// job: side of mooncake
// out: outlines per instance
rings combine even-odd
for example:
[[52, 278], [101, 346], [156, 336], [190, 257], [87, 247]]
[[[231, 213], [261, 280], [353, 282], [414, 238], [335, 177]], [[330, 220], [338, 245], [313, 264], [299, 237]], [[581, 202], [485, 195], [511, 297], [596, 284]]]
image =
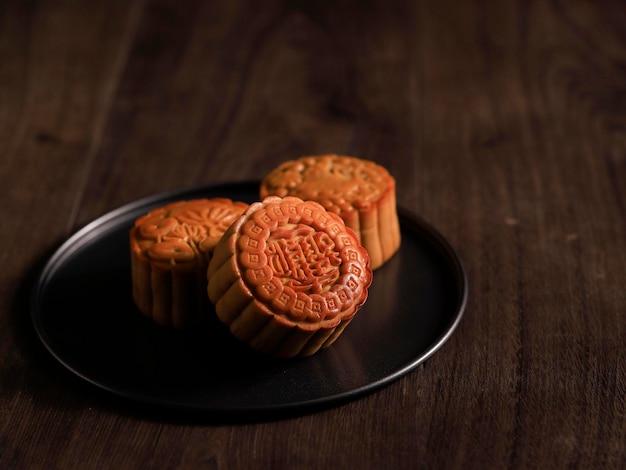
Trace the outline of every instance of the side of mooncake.
[[360, 241], [369, 254], [372, 270], [380, 267], [396, 253], [400, 246], [401, 236], [396, 204], [396, 187], [395, 180], [385, 168], [371, 161], [343, 155], [327, 154], [302, 157], [295, 160], [286, 161], [268, 173], [261, 183], [260, 194], [261, 199], [271, 195], [282, 197], [291, 196], [318, 202], [329, 211], [338, 214], [344, 221], [346, 225], [357, 233]]
[[335, 342], [367, 299], [372, 277], [368, 253], [361, 245], [355, 233], [335, 214], [328, 212], [320, 204], [294, 197], [269, 197], [251, 205], [228, 229], [216, 247], [208, 269], [208, 295], [221, 322], [226, 325], [234, 337], [262, 353], [282, 358], [309, 356]]
[[182, 329], [201, 323], [208, 307], [206, 271], [216, 245], [230, 224], [247, 209], [248, 204], [224, 198], [214, 198], [174, 202], [153, 210], [136, 220], [129, 233], [131, 260], [132, 293], [134, 301], [141, 313], [161, 325]]

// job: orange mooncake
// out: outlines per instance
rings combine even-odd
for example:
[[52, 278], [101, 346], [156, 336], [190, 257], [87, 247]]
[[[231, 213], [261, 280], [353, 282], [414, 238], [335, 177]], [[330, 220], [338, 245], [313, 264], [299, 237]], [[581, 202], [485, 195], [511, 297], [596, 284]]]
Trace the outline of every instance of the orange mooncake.
[[329, 154], [325, 155], [309, 156], [285, 162], [270, 172], [261, 182], [260, 193], [261, 199], [273, 194], [280, 197], [293, 196], [318, 202], [331, 212], [337, 213], [344, 221], [346, 225], [356, 232], [361, 243], [369, 253], [372, 270], [380, 267], [399, 249], [401, 238], [396, 203], [396, 189], [395, 180], [385, 168], [373, 162], [350, 156]]
[[216, 247], [208, 269], [208, 296], [214, 304], [217, 315], [235, 337], [257, 351], [281, 358], [310, 355], [333, 344], [366, 301], [372, 277], [368, 253], [359, 242], [358, 237], [336, 214], [328, 212], [320, 204], [294, 197], [269, 197], [254, 203], [230, 227]]
[[215, 198], [174, 202], [154, 210], [136, 220], [130, 232], [130, 243], [132, 274], [132, 291], [134, 302], [142, 313], [161, 325], [182, 329], [200, 323], [209, 303], [206, 293], [207, 280], [206, 271], [215, 246], [230, 224], [247, 209], [248, 204], [224, 198]]

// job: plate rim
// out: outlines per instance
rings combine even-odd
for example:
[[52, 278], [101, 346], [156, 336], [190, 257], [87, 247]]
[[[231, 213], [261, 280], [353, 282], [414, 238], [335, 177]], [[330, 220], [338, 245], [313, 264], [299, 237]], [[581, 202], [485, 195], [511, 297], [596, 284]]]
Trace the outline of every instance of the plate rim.
[[456, 330], [465, 314], [469, 292], [467, 275], [460, 255], [442, 233], [427, 221], [399, 203], [397, 207], [399, 218], [404, 219], [427, 235], [428, 243], [438, 250], [454, 279], [458, 299], [447, 323], [417, 357], [379, 379], [351, 389], [330, 395], [293, 402], [270, 405], [227, 408], [204, 407], [161, 399], [143, 394], [121, 390], [119, 386], [112, 386], [93, 379], [73, 365], [56, 350], [43, 324], [43, 319], [39, 308], [41, 298], [51, 277], [63, 264], [63, 260], [93, 240], [102, 236], [97, 231], [121, 218], [135, 211], [143, 211], [164, 202], [176, 199], [184, 199], [186, 195], [198, 194], [204, 192], [216, 192], [223, 189], [229, 192], [245, 191], [253, 186], [259, 184], [259, 180], [246, 180], [200, 185], [169, 190], [152, 194], [121, 205], [93, 219], [76, 230], [57, 246], [49, 256], [35, 278], [30, 297], [30, 319], [38, 338], [48, 352], [68, 371], [99, 389], [138, 403], [154, 405], [164, 408], [207, 413], [217, 415], [238, 415], [245, 413], [287, 412], [297, 409], [305, 410], [318, 408], [322, 405], [331, 405], [341, 403], [375, 391], [396, 381], [416, 368], [430, 358], [446, 343]]

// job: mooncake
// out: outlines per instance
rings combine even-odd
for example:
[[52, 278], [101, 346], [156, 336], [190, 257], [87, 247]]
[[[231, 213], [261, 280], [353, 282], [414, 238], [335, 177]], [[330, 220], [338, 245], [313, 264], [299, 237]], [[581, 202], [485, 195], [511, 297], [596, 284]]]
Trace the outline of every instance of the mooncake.
[[329, 211], [338, 214], [344, 221], [347, 226], [356, 232], [361, 243], [369, 254], [372, 269], [376, 269], [385, 263], [400, 248], [401, 236], [396, 204], [396, 187], [395, 180], [385, 168], [371, 161], [343, 155], [327, 154], [326, 155], [308, 156], [285, 162], [268, 173], [261, 183], [259, 197], [264, 198], [271, 195], [282, 197], [293, 196], [318, 202]]
[[206, 272], [215, 246], [230, 224], [247, 208], [248, 204], [224, 198], [213, 198], [174, 202], [153, 210], [136, 220], [129, 233], [131, 258], [133, 300], [140, 311], [160, 325], [183, 329], [200, 323], [208, 308], [209, 303], [206, 292], [207, 281]]
[[368, 253], [362, 246], [353, 230], [347, 227], [340, 217], [327, 211], [320, 204], [295, 197], [272, 196], [253, 204], [231, 225], [215, 248], [208, 270], [208, 295], [221, 322], [226, 325], [234, 337], [247, 344], [254, 350], [272, 356], [284, 358], [309, 356], [334, 343], [366, 301], [372, 277]]

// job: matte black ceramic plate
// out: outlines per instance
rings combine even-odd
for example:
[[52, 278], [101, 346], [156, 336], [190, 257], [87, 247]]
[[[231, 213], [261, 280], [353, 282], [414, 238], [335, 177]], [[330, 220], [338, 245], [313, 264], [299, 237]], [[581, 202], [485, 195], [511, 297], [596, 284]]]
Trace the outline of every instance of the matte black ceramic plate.
[[203, 197], [226, 197], [247, 202], [258, 200], [258, 182], [247, 182], [165, 193], [131, 203], [97, 219], [76, 233], [59, 248], [44, 267], [33, 292], [32, 315], [35, 328], [42, 342], [58, 361], [83, 379], [115, 394], [141, 402], [187, 410], [220, 413], [283, 411], [330, 404], [356, 397], [394, 381], [419, 365], [440, 348], [453, 332], [463, 313], [467, 292], [466, 278], [460, 260], [444, 238], [433, 228], [411, 213], [399, 208], [402, 237], [401, 250], [375, 273], [367, 303], [334, 345], [308, 358], [282, 361], [259, 356], [234, 340], [220, 324], [187, 335], [159, 327], [140, 315], [132, 302], [128, 232], [135, 219], [150, 210], [171, 201]]

